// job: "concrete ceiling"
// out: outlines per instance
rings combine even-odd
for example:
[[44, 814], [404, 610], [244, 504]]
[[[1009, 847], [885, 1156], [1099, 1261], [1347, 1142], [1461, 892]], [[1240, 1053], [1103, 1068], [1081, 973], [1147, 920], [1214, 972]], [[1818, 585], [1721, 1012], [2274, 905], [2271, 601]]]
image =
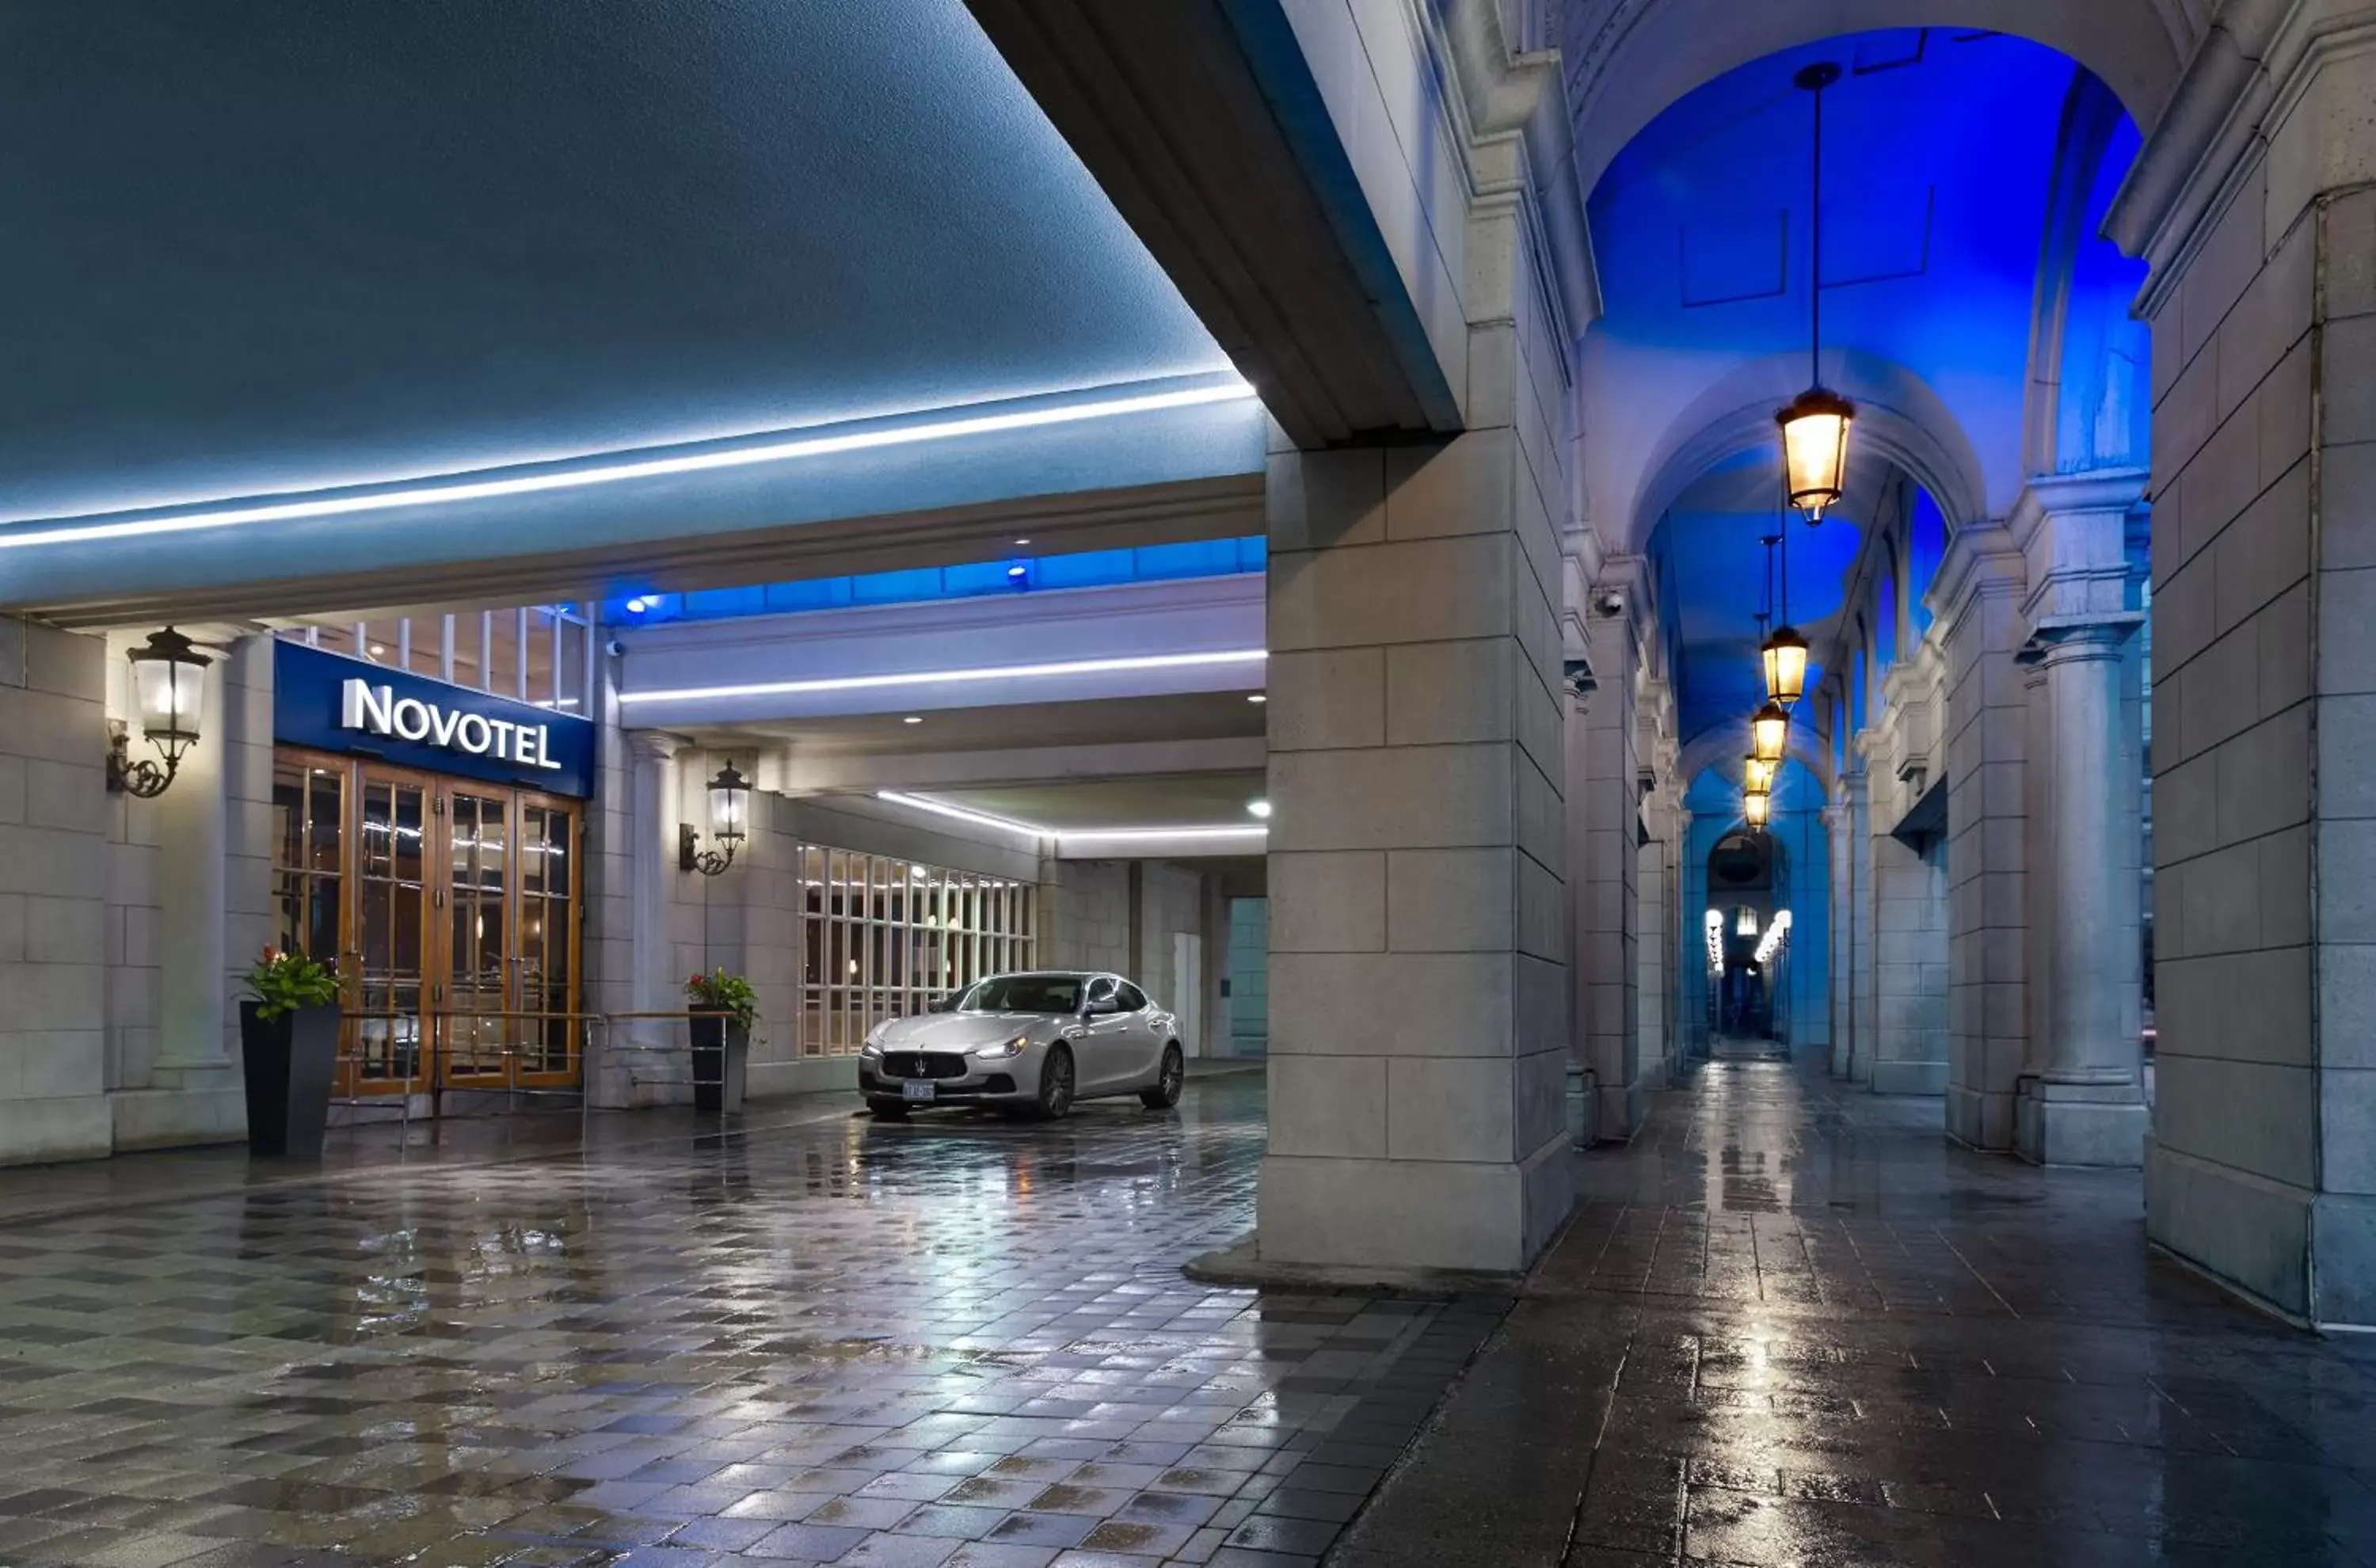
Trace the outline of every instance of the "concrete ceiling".
[[114, 0], [101, 6], [8, 0], [0, 22], [0, 207], [10, 214], [0, 318], [12, 372], [0, 385], [0, 471], [7, 516], [23, 517], [334, 485], [692, 440], [1229, 367], [1209, 336], [957, 0], [830, 6], [745, 0], [576, 0], [556, 6], [454, 0], [259, 7], [242, 0]]
[[933, 798], [971, 810], [1031, 824], [1075, 831], [1090, 829], [1197, 826], [1252, 827], [1257, 821], [1246, 811], [1247, 802], [1265, 796], [1265, 775], [1258, 770], [1190, 776], [1123, 778], [933, 791]]
[[[871, 714], [696, 728], [691, 733], [700, 744], [723, 748], [761, 742], [796, 756], [895, 758], [903, 755], [925, 756], [955, 751], [1003, 751], [1264, 737], [1266, 709], [1236, 691], [1007, 706], [918, 710], [891, 707]], [[912, 712], [922, 723], [904, 722]]]

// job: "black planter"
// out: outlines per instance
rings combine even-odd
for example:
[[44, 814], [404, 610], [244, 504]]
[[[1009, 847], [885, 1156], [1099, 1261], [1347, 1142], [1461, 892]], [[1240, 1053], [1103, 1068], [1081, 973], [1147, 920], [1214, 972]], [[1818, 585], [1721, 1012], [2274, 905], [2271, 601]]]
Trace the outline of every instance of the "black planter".
[[242, 1040], [251, 1155], [316, 1159], [321, 1154], [337, 1057], [340, 1014], [338, 1004], [299, 1007], [267, 1021], [258, 1017], [259, 1004], [251, 1000], [241, 1003]]
[[728, 1016], [695, 1016], [689, 1019], [695, 1111], [711, 1114], [741, 1111], [743, 1103], [749, 1041], [748, 1028]]

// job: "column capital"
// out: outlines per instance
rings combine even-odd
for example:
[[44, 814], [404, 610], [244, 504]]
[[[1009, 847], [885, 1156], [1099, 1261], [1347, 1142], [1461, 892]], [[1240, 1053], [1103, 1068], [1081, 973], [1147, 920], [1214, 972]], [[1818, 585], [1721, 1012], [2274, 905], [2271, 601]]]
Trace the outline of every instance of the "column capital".
[[2070, 663], [2098, 659], [2118, 659], [2125, 644], [2146, 620], [2144, 612], [2130, 611], [2108, 614], [2052, 617], [2038, 623], [2014, 658], [2017, 664], [2049, 669]]
[[665, 762], [673, 760], [690, 742], [686, 737], [660, 730], [639, 730], [627, 731], [626, 737], [632, 756], [638, 762], [651, 761]]

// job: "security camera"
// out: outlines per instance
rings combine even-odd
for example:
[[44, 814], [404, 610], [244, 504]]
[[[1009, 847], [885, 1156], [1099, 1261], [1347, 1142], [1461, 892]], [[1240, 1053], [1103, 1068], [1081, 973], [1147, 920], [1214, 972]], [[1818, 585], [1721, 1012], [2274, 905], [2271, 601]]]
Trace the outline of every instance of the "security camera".
[[625, 651], [623, 644], [614, 637], [606, 640], [604, 647], [604, 652], [611, 657], [621, 657]]
[[1598, 589], [1592, 598], [1592, 606], [1596, 612], [1604, 618], [1615, 618], [1625, 613], [1626, 602], [1622, 591], [1613, 588]]

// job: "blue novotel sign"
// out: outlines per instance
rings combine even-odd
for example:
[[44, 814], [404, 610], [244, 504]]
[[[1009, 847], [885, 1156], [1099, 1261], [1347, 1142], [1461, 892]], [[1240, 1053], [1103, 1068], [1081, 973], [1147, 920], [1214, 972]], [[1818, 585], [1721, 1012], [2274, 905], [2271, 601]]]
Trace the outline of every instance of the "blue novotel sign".
[[593, 794], [597, 726], [580, 718], [281, 640], [275, 652], [275, 737], [279, 742], [332, 752], [370, 754], [398, 766], [501, 782], [580, 799]]

